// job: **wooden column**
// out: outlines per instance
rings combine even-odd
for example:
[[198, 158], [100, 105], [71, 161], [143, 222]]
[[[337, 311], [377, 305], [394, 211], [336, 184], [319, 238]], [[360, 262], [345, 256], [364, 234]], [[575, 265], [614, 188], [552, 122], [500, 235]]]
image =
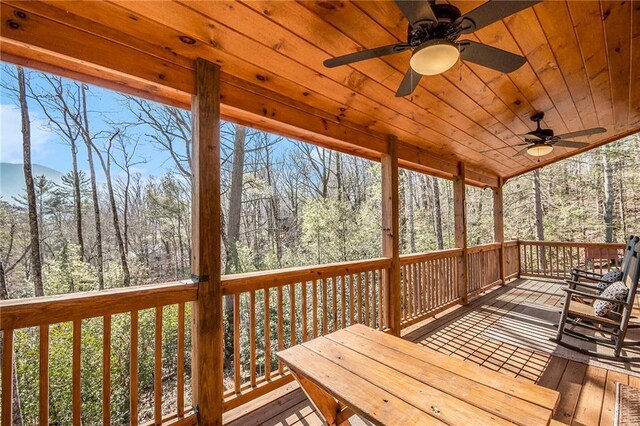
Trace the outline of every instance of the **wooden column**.
[[221, 272], [220, 154], [220, 117], [219, 66], [199, 58], [196, 62], [196, 93], [192, 102], [192, 272], [200, 281], [198, 289], [198, 297], [193, 307], [193, 363], [192, 367], [193, 403], [198, 413], [198, 423], [202, 425], [222, 425], [223, 379], [223, 346]]
[[494, 241], [501, 244], [499, 255], [499, 264], [500, 278], [502, 281], [502, 285], [506, 285], [505, 272], [504, 239], [504, 225], [503, 202], [503, 181], [500, 176], [498, 179], [498, 186], [493, 189], [493, 204], [494, 226]]
[[466, 216], [465, 166], [461, 161], [458, 165], [458, 174], [454, 179], [453, 185], [454, 193], [454, 210], [455, 232], [455, 241], [456, 247], [462, 249], [462, 255], [458, 260], [458, 283], [459, 293], [462, 297], [462, 303], [467, 305], [468, 301], [467, 259], [467, 239]]
[[398, 172], [397, 139], [389, 135], [388, 142], [388, 154], [383, 154], [381, 159], [382, 167], [381, 179], [382, 195], [382, 248], [383, 256], [391, 258], [391, 266], [386, 278], [385, 293], [388, 325], [394, 335], [400, 336], [401, 309], [400, 269], [399, 254], [399, 225], [398, 212], [399, 208], [398, 185]]

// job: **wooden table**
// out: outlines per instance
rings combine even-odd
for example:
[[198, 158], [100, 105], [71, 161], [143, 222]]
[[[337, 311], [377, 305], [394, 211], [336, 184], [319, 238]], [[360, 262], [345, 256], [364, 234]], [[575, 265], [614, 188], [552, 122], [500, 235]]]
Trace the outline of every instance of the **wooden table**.
[[279, 352], [277, 356], [286, 364], [318, 411], [330, 425], [349, 424], [348, 418], [355, 413], [374, 424], [395, 425], [428, 425], [432, 424], [485, 425], [515, 424], [526, 425], [548, 425], [559, 400], [558, 392], [498, 373], [471, 363], [444, 355], [424, 347], [361, 325], [353, 326]]

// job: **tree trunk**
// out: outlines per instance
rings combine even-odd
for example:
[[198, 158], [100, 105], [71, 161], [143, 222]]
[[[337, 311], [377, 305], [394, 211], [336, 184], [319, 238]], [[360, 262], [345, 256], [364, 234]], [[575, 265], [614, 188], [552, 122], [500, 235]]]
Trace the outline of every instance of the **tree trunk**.
[[83, 112], [82, 135], [84, 141], [87, 148], [87, 156], [90, 172], [92, 199], [94, 210], [94, 220], [96, 236], [96, 257], [98, 281], [98, 285], [100, 290], [104, 289], [104, 269], [103, 251], [101, 225], [100, 209], [96, 175], [92, 152], [93, 148], [89, 126], [86, 97], [86, 87], [83, 83], [81, 86], [81, 99]]
[[434, 225], [436, 240], [437, 250], [442, 250], [444, 245], [443, 243], [442, 222], [442, 217], [440, 195], [439, 183], [437, 178], [435, 176], [431, 177], [433, 202], [434, 218]]
[[604, 177], [604, 215], [605, 237], [605, 243], [611, 243], [613, 240], [613, 219], [615, 195], [613, 181], [613, 168], [609, 156], [609, 147], [605, 146], [602, 151], [603, 179]]
[[70, 140], [71, 151], [72, 155], [72, 169], [73, 181], [74, 203], [76, 230], [80, 259], [85, 260], [85, 253], [83, 236], [82, 217], [82, 204], [79, 174], [77, 160], [77, 146], [75, 140]]
[[410, 171], [405, 173], [407, 182], [408, 194], [408, 199], [406, 203], [407, 211], [407, 216], [409, 236], [409, 243], [411, 254], [416, 252], [415, 234], [414, 211], [414, 192], [413, 177]]
[[26, 88], [24, 71], [22, 67], [17, 67], [19, 92], [19, 100], [21, 111], [21, 115], [23, 142], [23, 157], [25, 182], [27, 195], [28, 213], [29, 218], [32, 277], [35, 296], [44, 296], [44, 291], [42, 275], [42, 262], [40, 244], [40, 237], [34, 183], [32, 172], [31, 159], [31, 144], [30, 123], [28, 107], [26, 95]]
[[541, 195], [540, 176], [540, 172], [538, 168], [533, 171], [534, 194], [535, 204], [535, 219], [536, 223], [537, 239], [540, 241], [544, 241], [544, 232], [543, 211]]
[[225, 270], [225, 275], [234, 272], [238, 272], [240, 268], [237, 249], [237, 245], [239, 242], [240, 224], [242, 204], [243, 177], [244, 171], [245, 151], [246, 127], [237, 125], [234, 138], [233, 161], [230, 192], [229, 203], [229, 207], [227, 215], [227, 252]]
[[[233, 272], [239, 272], [240, 268], [237, 247], [239, 241], [240, 227], [240, 223], [242, 208], [242, 198], [245, 152], [246, 134], [247, 130], [245, 126], [236, 125], [234, 138], [233, 159], [230, 194], [229, 208], [227, 214], [227, 234], [225, 274], [229, 274]], [[232, 326], [233, 328], [234, 309], [233, 296], [225, 296], [224, 305], [224, 309], [226, 320], [226, 329], [225, 336], [228, 336], [225, 343], [225, 347], [224, 368], [229, 370], [232, 366], [233, 356]]]
[[123, 285], [126, 287], [130, 286], [130, 274], [124, 242], [120, 228], [119, 217], [118, 211], [113, 188], [112, 177], [110, 173], [110, 155], [111, 144], [113, 140], [120, 133], [117, 131], [109, 140], [106, 155], [106, 160], [98, 148], [92, 143], [93, 148], [97, 154], [106, 178], [107, 188], [112, 215], [115, 236], [120, 258], [120, 261], [123, 273]]

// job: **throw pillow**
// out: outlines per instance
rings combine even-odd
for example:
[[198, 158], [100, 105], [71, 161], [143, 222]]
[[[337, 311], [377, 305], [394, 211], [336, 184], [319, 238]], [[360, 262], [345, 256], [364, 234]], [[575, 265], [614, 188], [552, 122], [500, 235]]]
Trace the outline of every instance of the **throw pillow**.
[[612, 269], [603, 275], [601, 279], [597, 286], [600, 292], [604, 291], [610, 284], [617, 281], [621, 281], [623, 277], [622, 271], [618, 269]]
[[[610, 285], [603, 291], [602, 296], [613, 300], [622, 301], [626, 300], [629, 290], [621, 280]], [[616, 308], [618, 304], [604, 300], [595, 300], [593, 304], [593, 311], [596, 316], [604, 316], [608, 313]]]

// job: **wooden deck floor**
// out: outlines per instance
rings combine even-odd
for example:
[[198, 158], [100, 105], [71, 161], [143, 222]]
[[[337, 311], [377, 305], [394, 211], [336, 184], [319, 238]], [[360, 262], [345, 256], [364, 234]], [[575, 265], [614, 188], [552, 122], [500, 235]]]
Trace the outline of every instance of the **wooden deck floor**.
[[[520, 279], [475, 300], [467, 306], [451, 310], [428, 322], [412, 327], [402, 337], [454, 357], [467, 360], [507, 375], [557, 390], [561, 393], [561, 400], [554, 419], [563, 424], [582, 425], [612, 425], [615, 390], [615, 381], [640, 387], [640, 377], [630, 375], [557, 357], [547, 354], [484, 338], [483, 332], [519, 304], [525, 302], [558, 306], [561, 300], [557, 295], [557, 283]], [[322, 425], [321, 420], [303, 393], [294, 383], [272, 395], [266, 395], [263, 400], [273, 400], [256, 409], [242, 407], [226, 416], [229, 425]]]

